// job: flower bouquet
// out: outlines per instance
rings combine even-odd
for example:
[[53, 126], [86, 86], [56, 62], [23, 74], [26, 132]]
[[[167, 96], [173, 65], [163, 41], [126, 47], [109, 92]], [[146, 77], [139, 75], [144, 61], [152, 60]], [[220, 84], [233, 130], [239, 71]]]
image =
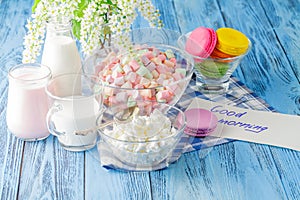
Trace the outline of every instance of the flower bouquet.
[[[47, 21], [51, 20], [58, 21], [62, 19], [67, 19], [72, 22], [72, 30], [74, 35], [78, 40], [85, 56], [89, 56], [96, 48], [103, 47], [110, 38], [115, 35], [123, 36], [123, 33], [129, 32], [132, 24], [136, 18], [139, 12], [149, 23], [151, 27], [162, 27], [162, 22], [159, 18], [159, 12], [153, 5], [150, 0], [35, 0], [32, 10], [32, 14], [30, 19], [28, 19], [26, 27], [27, 27], [28, 31], [24, 39], [23, 63], [35, 62], [37, 58], [40, 54], [42, 45], [44, 41]], [[118, 39], [123, 42], [126, 38], [126, 37]]]

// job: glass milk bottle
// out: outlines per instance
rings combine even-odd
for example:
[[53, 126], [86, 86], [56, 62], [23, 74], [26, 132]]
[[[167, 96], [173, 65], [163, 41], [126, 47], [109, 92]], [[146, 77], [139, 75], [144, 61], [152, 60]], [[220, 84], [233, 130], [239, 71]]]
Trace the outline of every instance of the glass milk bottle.
[[63, 74], [70, 73], [81, 73], [81, 61], [79, 53], [76, 44], [75, 40], [72, 33], [72, 25], [70, 21], [64, 22], [64, 20], [60, 20], [59, 22], [55, 21], [50, 21], [47, 25], [47, 29], [46, 36], [43, 53], [41, 63], [49, 67], [52, 73], [52, 77]]

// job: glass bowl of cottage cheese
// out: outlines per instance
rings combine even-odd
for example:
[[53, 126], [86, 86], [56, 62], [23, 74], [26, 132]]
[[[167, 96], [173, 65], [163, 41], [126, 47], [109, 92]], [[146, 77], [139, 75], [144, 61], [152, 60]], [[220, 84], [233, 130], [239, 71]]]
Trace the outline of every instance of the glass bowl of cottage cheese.
[[181, 140], [186, 123], [186, 119], [184, 113], [179, 109], [168, 104], [148, 101], [135, 102], [135, 105], [128, 106], [128, 104], [121, 104], [109, 107], [104, 113], [101, 122], [98, 124], [106, 124], [105, 127], [99, 130], [101, 139], [101, 142], [105, 144], [108, 151], [113, 153], [114, 157], [126, 165], [139, 167], [140, 169], [144, 167], [145, 169], [163, 163], [168, 166], [172, 160], [174, 152], [181, 152], [182, 148]]

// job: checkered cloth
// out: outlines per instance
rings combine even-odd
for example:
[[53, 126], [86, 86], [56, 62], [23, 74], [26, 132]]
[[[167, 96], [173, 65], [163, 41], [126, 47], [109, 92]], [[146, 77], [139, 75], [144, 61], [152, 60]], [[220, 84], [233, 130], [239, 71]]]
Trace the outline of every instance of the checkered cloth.
[[[168, 156], [165, 160], [158, 164], [154, 166], [149, 167], [127, 164], [121, 161], [112, 154], [109, 147], [106, 146], [106, 144], [100, 141], [98, 144], [98, 150], [100, 157], [101, 164], [104, 168], [109, 169], [115, 169], [127, 171], [149, 171], [161, 169], [168, 167], [171, 164], [178, 160], [182, 153], [198, 150], [201, 150], [200, 153], [204, 152], [203, 155], [212, 147], [216, 145], [227, 143], [234, 140], [221, 138], [211, 137], [195, 137], [189, 136], [184, 134], [172, 154]], [[228, 93], [220, 95], [212, 94], [203, 94], [197, 91], [194, 80], [192, 79], [189, 85], [184, 94], [180, 100], [176, 105], [179, 108], [184, 111], [190, 104], [192, 100], [196, 97], [204, 99], [222, 103], [228, 105], [237, 106], [242, 108], [246, 108], [256, 110], [271, 111], [275, 110], [266, 103], [266, 102], [259, 98], [256, 94], [251, 91], [243, 84], [235, 78], [231, 76]]]

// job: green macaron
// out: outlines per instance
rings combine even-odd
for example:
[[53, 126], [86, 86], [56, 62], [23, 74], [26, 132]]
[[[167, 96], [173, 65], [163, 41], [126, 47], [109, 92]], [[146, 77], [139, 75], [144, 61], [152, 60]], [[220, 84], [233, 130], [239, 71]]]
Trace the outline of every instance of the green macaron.
[[217, 61], [208, 60], [207, 60], [200, 62], [195, 65], [195, 69], [197, 70], [203, 75], [209, 78], [217, 79], [221, 78], [225, 75], [229, 68], [229, 63], [215, 62]]

